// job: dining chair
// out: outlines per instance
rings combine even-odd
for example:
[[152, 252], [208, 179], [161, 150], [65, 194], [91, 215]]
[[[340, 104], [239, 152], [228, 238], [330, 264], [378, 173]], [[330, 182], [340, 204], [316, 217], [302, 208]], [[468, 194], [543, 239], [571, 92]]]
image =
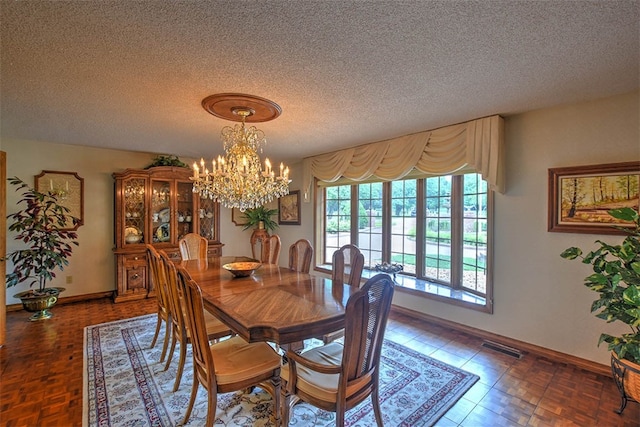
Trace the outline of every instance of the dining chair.
[[364, 256], [356, 245], [348, 244], [333, 252], [332, 261], [332, 280], [347, 284], [354, 287], [359, 287], [364, 266]]
[[262, 262], [269, 264], [278, 264], [281, 247], [281, 240], [279, 236], [275, 234], [271, 234], [266, 240], [266, 244], [263, 248]]
[[[335, 251], [332, 258], [333, 262], [332, 275], [332, 281], [341, 284], [346, 283], [351, 286], [356, 288], [360, 286], [364, 264], [364, 257], [358, 247], [352, 244], [348, 244]], [[323, 335], [321, 339], [326, 344], [344, 336], [344, 329]]]
[[180, 239], [178, 243], [182, 260], [204, 259], [207, 258], [208, 243], [207, 239], [195, 233], [188, 233]]
[[[172, 321], [172, 339], [168, 357], [164, 369], [165, 371], [169, 368], [177, 341], [180, 345], [178, 367], [173, 391], [176, 392], [180, 384], [186, 358], [187, 345], [192, 343], [192, 339], [189, 328], [187, 328], [185, 316], [188, 308], [185, 304], [184, 296], [177, 285], [177, 276], [176, 267], [164, 251], [159, 251], [163, 266], [166, 274], [169, 293], [171, 303]], [[205, 320], [204, 327], [209, 340], [214, 340], [233, 334], [228, 326], [212, 315], [207, 312], [204, 316]]]
[[345, 309], [345, 332], [344, 344], [335, 342], [311, 349], [300, 354], [289, 350], [284, 357], [289, 362], [282, 366], [281, 374], [282, 380], [283, 425], [288, 426], [290, 411], [294, 404], [301, 400], [327, 411], [336, 412], [336, 426], [344, 426], [345, 412], [354, 407], [371, 395], [377, 426], [383, 426], [379, 402], [379, 370], [381, 351], [388, 316], [394, 290], [394, 283], [387, 274], [378, 274], [370, 279], [355, 293], [350, 296]]
[[276, 427], [281, 425], [280, 403], [281, 391], [280, 368], [282, 359], [266, 342], [248, 343], [237, 335], [210, 345], [207, 336], [202, 295], [199, 287], [190, 277], [187, 271], [178, 267], [178, 287], [185, 296], [187, 321], [188, 328], [191, 330], [193, 354], [194, 374], [191, 396], [183, 424], [188, 423], [200, 383], [208, 392], [206, 426], [213, 426], [217, 407], [217, 394], [243, 390], [260, 385], [272, 395], [274, 404], [273, 411]]
[[312, 259], [313, 257], [313, 248], [310, 242], [306, 239], [300, 239], [290, 246], [289, 251], [289, 268], [292, 270], [304, 273], [309, 273]]
[[163, 322], [165, 323], [165, 332], [163, 345], [160, 362], [163, 362], [165, 358], [172, 328], [172, 319], [166, 279], [161, 263], [160, 255], [152, 245], [146, 244], [147, 255], [147, 259], [152, 285], [155, 290], [157, 305], [157, 321], [155, 333], [150, 348], [155, 348]]
[[262, 263], [271, 264], [278, 264], [281, 246], [281, 241], [279, 236], [275, 234], [270, 235], [263, 230], [256, 230], [252, 235], [251, 242], [252, 254], [253, 258], [259, 259]]

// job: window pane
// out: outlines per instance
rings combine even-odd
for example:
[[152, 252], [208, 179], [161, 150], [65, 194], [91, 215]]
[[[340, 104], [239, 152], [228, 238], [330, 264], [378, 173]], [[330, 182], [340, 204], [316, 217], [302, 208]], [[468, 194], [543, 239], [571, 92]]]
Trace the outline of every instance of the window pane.
[[362, 252], [365, 259], [365, 268], [371, 268], [382, 262], [382, 190], [383, 186], [382, 183], [358, 184], [359, 204], [358, 223], [359, 227], [358, 234], [358, 246]]
[[487, 245], [487, 189], [486, 182], [477, 174], [466, 174], [463, 183], [464, 190], [463, 235], [463, 282], [461, 286], [486, 295], [486, 267]]
[[391, 263], [399, 263], [404, 266], [403, 270], [407, 273], [415, 274], [416, 259], [415, 261], [416, 249], [416, 180], [395, 181], [391, 183], [391, 209], [392, 213], [391, 224]]
[[337, 186], [335, 187], [329, 187], [325, 189], [326, 212], [325, 225], [325, 263], [331, 263], [333, 252], [346, 244], [350, 243], [350, 218], [351, 210], [350, 206], [351, 200], [350, 186]]
[[425, 178], [426, 189], [425, 204], [426, 208], [425, 219], [425, 239], [424, 243], [425, 265], [424, 277], [434, 279], [446, 283], [451, 283], [451, 200], [452, 176]]

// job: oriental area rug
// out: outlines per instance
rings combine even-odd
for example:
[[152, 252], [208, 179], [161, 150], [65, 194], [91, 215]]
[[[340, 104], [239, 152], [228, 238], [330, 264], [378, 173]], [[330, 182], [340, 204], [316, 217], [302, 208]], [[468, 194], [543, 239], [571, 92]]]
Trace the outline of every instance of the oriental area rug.
[[[177, 348], [169, 369], [163, 372], [164, 364], [159, 362], [163, 339], [162, 332], [154, 349], [150, 348], [157, 318], [156, 314], [86, 327], [84, 333], [84, 404], [83, 427], [148, 426], [180, 426], [190, 397], [193, 375], [190, 346], [182, 380], [178, 392], [172, 392], [177, 368], [178, 354]], [[385, 339], [382, 351], [380, 381], [380, 400], [384, 426], [432, 426], [480, 377], [446, 364]], [[215, 424], [222, 426], [272, 426], [272, 399], [268, 393], [257, 387], [248, 395], [241, 392], [219, 394]], [[300, 402], [293, 409], [289, 426], [335, 426], [335, 414]], [[347, 413], [345, 425], [350, 426], [367, 426], [376, 425], [370, 397]], [[202, 426], [206, 418], [206, 392], [201, 385], [188, 426]]]

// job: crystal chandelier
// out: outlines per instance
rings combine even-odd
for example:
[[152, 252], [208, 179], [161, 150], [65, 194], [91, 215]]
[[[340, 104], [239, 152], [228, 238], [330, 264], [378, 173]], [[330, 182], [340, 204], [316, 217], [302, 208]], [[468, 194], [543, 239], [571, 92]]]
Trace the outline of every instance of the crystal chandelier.
[[[250, 95], [234, 94], [218, 94], [203, 99], [203, 107], [212, 114], [224, 118], [241, 122], [232, 127], [227, 125], [222, 129], [221, 136], [223, 142], [224, 154], [211, 161], [210, 170], [203, 159], [193, 165], [193, 193], [199, 193], [202, 198], [209, 198], [229, 208], [236, 208], [243, 212], [248, 209], [253, 209], [289, 193], [289, 168], [281, 163], [277, 177], [268, 158], [265, 159], [263, 169], [258, 151], [262, 153], [266, 142], [265, 133], [253, 126], [247, 127], [245, 122], [271, 120], [280, 114], [280, 107], [271, 101]], [[242, 102], [243, 106], [232, 106]]]

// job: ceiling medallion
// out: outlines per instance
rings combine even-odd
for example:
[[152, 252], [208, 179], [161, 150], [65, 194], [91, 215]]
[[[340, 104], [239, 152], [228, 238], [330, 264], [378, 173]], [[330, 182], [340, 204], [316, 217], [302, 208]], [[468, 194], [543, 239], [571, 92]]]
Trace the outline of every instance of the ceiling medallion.
[[225, 126], [220, 133], [225, 154], [211, 161], [211, 171], [205, 165], [204, 159], [193, 165], [193, 192], [204, 198], [209, 198], [229, 208], [236, 208], [243, 212], [247, 209], [253, 209], [289, 193], [289, 168], [280, 163], [279, 176], [276, 176], [269, 159], [265, 158], [263, 170], [258, 150], [262, 152], [266, 142], [265, 133], [254, 126], [246, 128], [245, 123], [265, 122], [277, 118], [283, 110], [276, 103], [267, 99], [251, 95], [232, 93], [209, 95], [202, 102], [203, 109], [217, 117], [241, 123], [233, 126]]

